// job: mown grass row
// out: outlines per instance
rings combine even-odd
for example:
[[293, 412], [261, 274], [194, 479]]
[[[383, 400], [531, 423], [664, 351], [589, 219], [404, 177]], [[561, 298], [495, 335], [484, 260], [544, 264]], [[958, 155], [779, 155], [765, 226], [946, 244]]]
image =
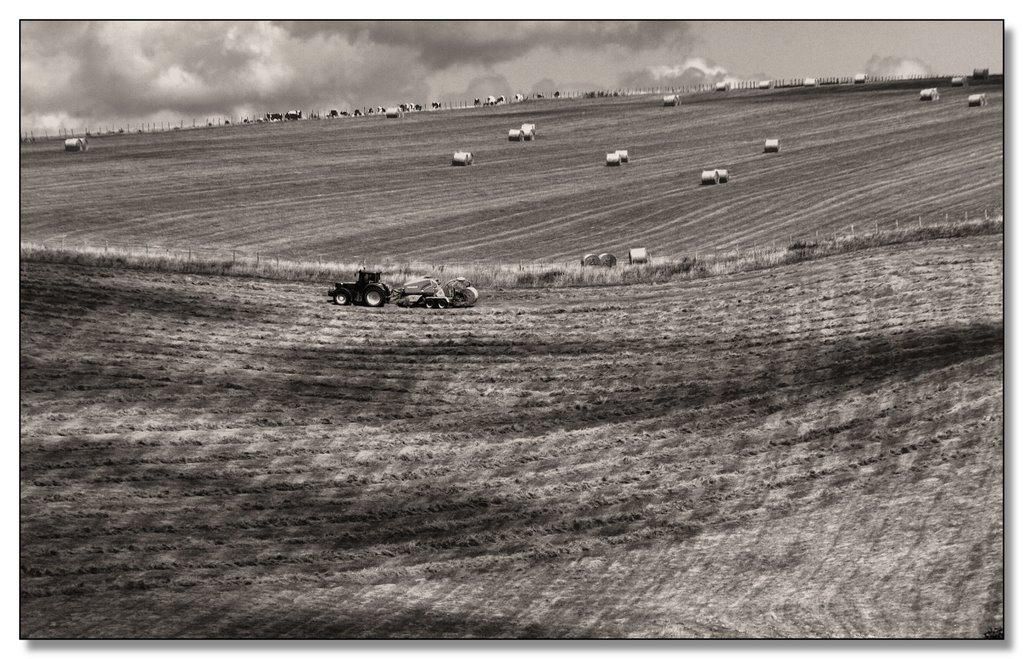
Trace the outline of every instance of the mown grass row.
[[622, 264], [612, 267], [584, 266], [579, 263], [550, 264], [464, 263], [455, 267], [414, 261], [370, 263], [283, 260], [274, 258], [208, 256], [180, 253], [150, 254], [119, 247], [53, 247], [38, 243], [22, 242], [20, 252], [22, 261], [63, 263], [177, 273], [251, 277], [276, 280], [329, 282], [351, 280], [359, 269], [379, 270], [389, 283], [396, 285], [420, 276], [431, 276], [442, 280], [458, 276], [466, 277], [480, 287], [535, 288], [578, 286], [598, 286], [652, 283], [705, 277], [764, 269], [882, 246], [949, 238], [999, 234], [1003, 233], [1003, 217], [879, 231], [866, 234], [842, 236], [818, 241], [797, 241], [786, 247], [761, 247], [733, 250], [678, 259], [654, 258], [647, 264]]

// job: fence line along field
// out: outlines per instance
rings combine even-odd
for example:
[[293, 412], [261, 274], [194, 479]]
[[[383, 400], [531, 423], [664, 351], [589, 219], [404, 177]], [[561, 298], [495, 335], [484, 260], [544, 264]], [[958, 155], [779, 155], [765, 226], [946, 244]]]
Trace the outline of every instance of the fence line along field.
[[[58, 141], [26, 143], [21, 148], [21, 227], [22, 239], [191, 245], [263, 251], [301, 260], [320, 253], [341, 261], [371, 259], [576, 261], [586, 252], [624, 254], [633, 246], [658, 246], [657, 256], [674, 257], [735, 244], [748, 246], [870, 228], [877, 220], [933, 223], [1001, 211], [1003, 188], [1003, 83], [985, 82], [962, 88], [943, 87], [940, 100], [921, 104], [917, 93], [924, 80], [867, 85], [685, 94], [670, 108], [656, 95], [532, 101], [506, 106], [408, 114], [398, 120], [372, 117], [235, 126], [204, 130], [106, 136], [93, 139], [87, 152], [66, 154]], [[700, 187], [700, 172], [713, 167], [730, 171], [727, 185]], [[508, 142], [507, 127], [536, 123], [535, 141]], [[461, 149], [475, 154], [472, 167], [451, 167], [452, 153]], [[606, 152], [628, 150], [629, 165], [605, 167]], [[778, 153], [763, 153], [766, 138], [782, 139], [787, 147]], [[969, 93], [986, 92], [988, 105], [968, 108]]]
[[978, 637], [1003, 625], [1002, 480], [1002, 235], [988, 234], [888, 245], [762, 270], [657, 285], [491, 290], [477, 307], [433, 313], [401, 308], [341, 308], [326, 304], [321, 284], [21, 260], [21, 636], [26, 637], [628, 637]]

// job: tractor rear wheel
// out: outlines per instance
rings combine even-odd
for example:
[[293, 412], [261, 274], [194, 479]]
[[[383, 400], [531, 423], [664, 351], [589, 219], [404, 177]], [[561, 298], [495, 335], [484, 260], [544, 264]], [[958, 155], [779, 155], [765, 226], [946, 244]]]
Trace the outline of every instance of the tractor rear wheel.
[[350, 296], [347, 290], [337, 290], [334, 295], [334, 303], [337, 305], [348, 305], [350, 302]]
[[374, 307], [379, 307], [383, 305], [386, 300], [386, 296], [383, 290], [377, 287], [370, 287], [365, 290], [364, 295], [364, 300], [367, 306]]

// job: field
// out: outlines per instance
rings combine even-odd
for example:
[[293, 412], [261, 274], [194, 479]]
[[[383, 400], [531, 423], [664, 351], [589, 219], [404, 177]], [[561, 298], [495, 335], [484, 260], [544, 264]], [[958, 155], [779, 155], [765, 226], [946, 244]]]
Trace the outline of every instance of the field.
[[[242, 249], [301, 259], [467, 261], [577, 261], [585, 252], [615, 252], [622, 260], [630, 247], [645, 246], [656, 256], [680, 257], [701, 250], [808, 239], [838, 231], [868, 231], [878, 223], [932, 223], [1001, 213], [1003, 188], [1003, 84], [944, 89], [938, 102], [919, 102], [917, 91], [929, 82], [684, 95], [680, 107], [662, 107], [660, 95], [535, 101], [509, 106], [411, 114], [399, 120], [370, 117], [95, 137], [88, 152], [68, 155], [54, 141], [23, 145], [21, 159], [21, 238]], [[699, 186], [701, 169], [727, 167], [732, 177], [726, 186]], [[527, 122], [537, 123], [538, 140], [522, 143], [507, 142], [507, 130]], [[628, 148], [631, 163], [619, 168], [603, 166], [606, 151]], [[470, 167], [450, 167], [453, 151], [472, 150], [477, 161]], [[986, 91], [991, 105], [968, 109], [968, 93]], [[780, 154], [763, 154], [766, 137], [782, 138]]]
[[[525, 637], [538, 638], [980, 638], [1003, 629], [1003, 249], [1001, 223], [942, 233], [911, 233], [758, 268], [651, 276], [629, 286], [508, 281], [483, 288], [480, 305], [447, 311], [333, 306], [325, 295], [329, 283], [277, 272], [185, 272], [92, 254], [79, 260], [23, 249], [20, 267], [20, 634], [22, 638], [366, 638]], [[880, 86], [688, 96], [679, 108], [661, 108], [648, 96], [564, 101], [383, 119], [317, 122], [103, 137], [85, 154], [65, 154], [39, 143], [22, 146], [22, 237], [259, 249], [305, 260], [316, 252], [340, 261], [575, 262], [583, 251], [625, 250], [638, 236], [661, 258], [678, 258], [724, 245], [758, 248], [870, 225], [963, 220], [1003, 206], [1002, 89], [986, 87], [993, 104], [976, 113], [951, 89], [935, 104], [917, 102], [915, 89]], [[624, 137], [606, 148], [629, 148], [634, 161], [619, 169], [602, 165], [608, 131]], [[502, 143], [504, 131], [533, 118], [542, 137], [536, 143]], [[704, 166], [727, 166], [734, 180], [703, 189], [694, 183]], [[778, 159], [759, 153], [767, 124], [784, 140]], [[447, 166], [454, 148], [473, 149], [479, 163], [465, 169]]]

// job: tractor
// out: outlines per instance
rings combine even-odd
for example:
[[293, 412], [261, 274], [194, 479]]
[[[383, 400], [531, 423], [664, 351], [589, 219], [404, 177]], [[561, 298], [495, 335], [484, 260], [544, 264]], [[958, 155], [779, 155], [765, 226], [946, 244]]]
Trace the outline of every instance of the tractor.
[[360, 304], [372, 307], [379, 307], [388, 302], [392, 294], [391, 288], [381, 281], [381, 273], [359, 270], [357, 282], [337, 282], [334, 289], [327, 292], [336, 305]]
[[335, 288], [326, 292], [336, 305], [360, 304], [372, 307], [379, 307], [390, 301], [401, 307], [424, 307], [432, 309], [443, 309], [451, 307], [469, 307], [475, 305], [479, 298], [479, 293], [468, 280], [462, 277], [455, 278], [442, 285], [438, 279], [424, 277], [407, 282], [400, 288], [392, 289], [380, 279], [381, 272], [370, 272], [359, 270], [357, 282], [351, 283], [336, 283]]

